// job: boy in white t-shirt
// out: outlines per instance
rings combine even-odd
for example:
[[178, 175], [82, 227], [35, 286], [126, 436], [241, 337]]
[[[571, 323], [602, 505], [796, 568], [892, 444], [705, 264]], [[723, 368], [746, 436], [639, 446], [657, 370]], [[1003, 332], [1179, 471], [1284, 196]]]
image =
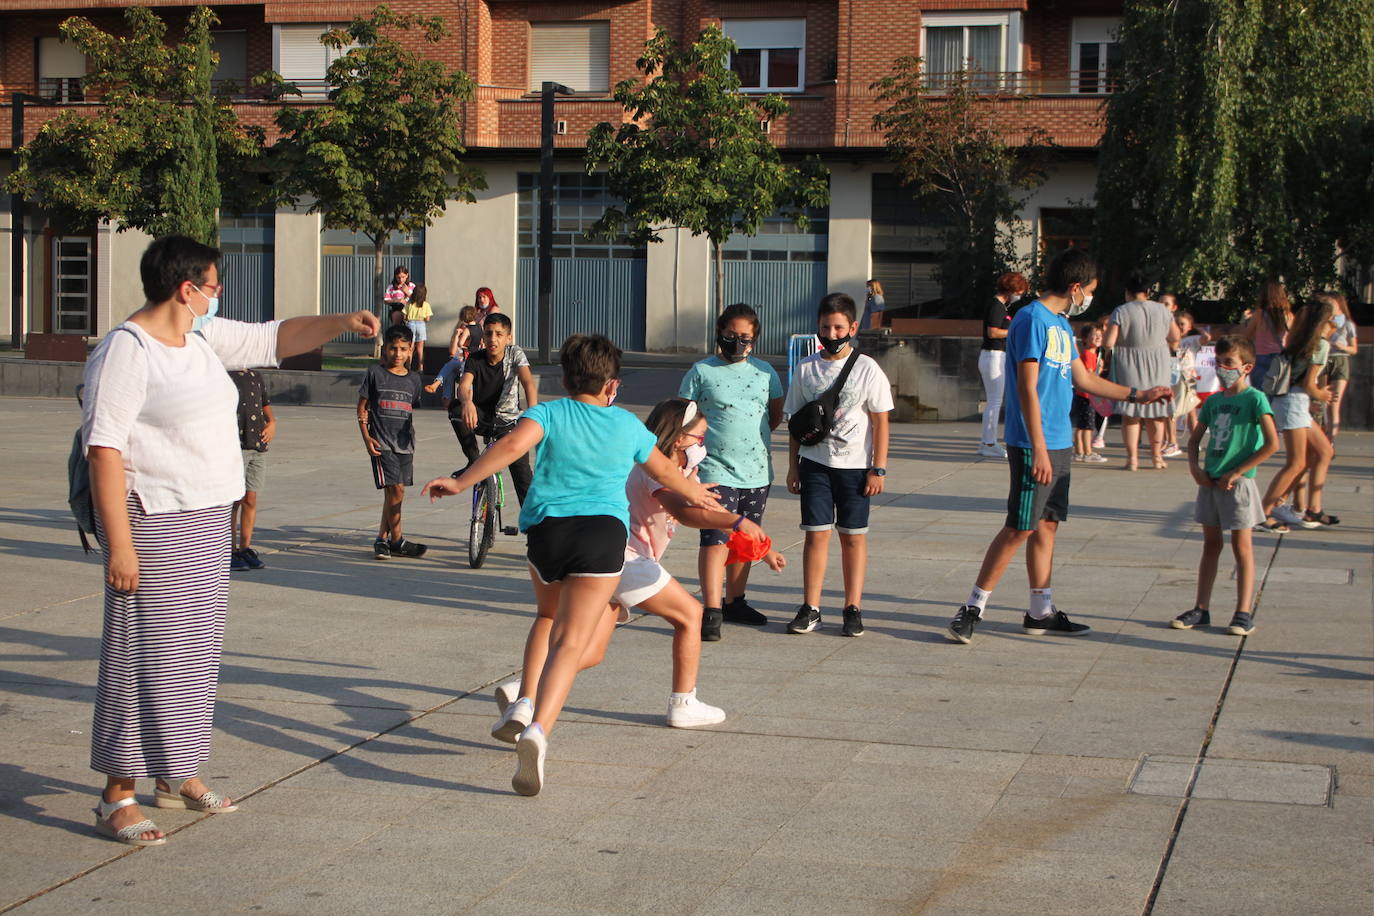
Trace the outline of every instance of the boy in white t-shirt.
[[[883, 371], [871, 357], [859, 355], [839, 394], [831, 432], [818, 444], [804, 447], [789, 435], [788, 490], [801, 495], [802, 530], [806, 532], [803, 559], [804, 599], [788, 629], [790, 633], [807, 633], [819, 628], [821, 620], [819, 608], [831, 530], [839, 529], [844, 586], [843, 635], [856, 637], [864, 633], [860, 609], [866, 565], [870, 499], [884, 490], [889, 431], [888, 414], [893, 408], [891, 387]], [[823, 349], [799, 363], [785, 400], [784, 413], [790, 416], [831, 388], [852, 353], [852, 339], [858, 331], [857, 309], [851, 296], [834, 292], [820, 300], [817, 334]]]

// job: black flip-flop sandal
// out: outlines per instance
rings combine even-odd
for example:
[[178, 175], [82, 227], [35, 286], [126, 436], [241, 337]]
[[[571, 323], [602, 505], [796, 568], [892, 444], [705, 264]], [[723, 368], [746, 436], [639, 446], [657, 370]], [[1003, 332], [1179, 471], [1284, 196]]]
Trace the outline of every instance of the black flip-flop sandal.
[[1304, 516], [1307, 520], [1318, 523], [1324, 526], [1333, 526], [1339, 524], [1339, 518], [1333, 515], [1321, 513], [1315, 513], [1310, 510], [1305, 510]]
[[1291, 530], [1286, 524], [1270, 516], [1266, 520], [1255, 526], [1255, 530], [1259, 530], [1274, 533], [1287, 533]]

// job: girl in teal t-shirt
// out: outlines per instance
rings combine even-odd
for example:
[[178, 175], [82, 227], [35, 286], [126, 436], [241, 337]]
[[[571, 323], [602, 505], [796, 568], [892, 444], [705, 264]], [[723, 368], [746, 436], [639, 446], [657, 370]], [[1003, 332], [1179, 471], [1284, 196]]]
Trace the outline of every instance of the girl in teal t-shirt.
[[623, 567], [629, 517], [625, 486], [630, 471], [636, 464], [661, 485], [682, 495], [694, 507], [720, 508], [716, 499], [700, 482], [685, 477], [656, 446], [656, 439], [631, 413], [611, 406], [618, 390], [621, 350], [601, 335], [573, 335], [561, 345], [563, 384], [570, 397], [529, 408], [510, 433], [496, 442], [460, 476], [432, 479], [423, 490], [432, 500], [462, 492], [503, 469], [531, 449], [537, 450], [534, 477], [521, 511], [520, 528], [527, 534], [529, 567], [539, 616], [526, 644], [526, 674], [538, 667], [545, 643], [550, 647], [538, 679], [537, 702], [513, 704], [524, 726], [516, 745], [519, 764], [511, 784], [520, 795], [536, 795], [542, 787], [547, 738], [568, 696], [585, 651], [609, 603]]

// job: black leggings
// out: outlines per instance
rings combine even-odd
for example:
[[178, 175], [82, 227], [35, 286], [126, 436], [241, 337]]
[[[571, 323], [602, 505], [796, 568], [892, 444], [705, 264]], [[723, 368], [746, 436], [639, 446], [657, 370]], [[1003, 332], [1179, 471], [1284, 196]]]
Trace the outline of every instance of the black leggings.
[[[463, 453], [469, 464], [477, 460], [481, 453], [481, 449], [478, 444], [476, 431], [467, 428], [461, 417], [449, 415], [450, 421]], [[527, 453], [522, 455], [508, 467], [515, 489], [518, 502], [522, 506], [532, 480], [532, 471]], [[490, 427], [490, 418], [479, 413], [478, 428], [486, 432]], [[499, 439], [508, 429], [494, 437]]]

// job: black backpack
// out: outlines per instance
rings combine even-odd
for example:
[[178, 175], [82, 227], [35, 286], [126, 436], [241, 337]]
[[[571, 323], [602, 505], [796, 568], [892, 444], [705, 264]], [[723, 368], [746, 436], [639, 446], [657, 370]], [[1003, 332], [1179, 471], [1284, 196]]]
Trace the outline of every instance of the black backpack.
[[[69, 506], [76, 521], [83, 549], [87, 554], [94, 550], [88, 538], [96, 535], [95, 507], [91, 486], [89, 462], [82, 441], [82, 428], [79, 427], [74, 436], [67, 464], [67, 471], [69, 490]], [[83, 404], [84, 384], [77, 387], [76, 394], [79, 406]], [[134, 336], [142, 344], [137, 335], [127, 329], [122, 329]]]
[[850, 372], [860, 354], [854, 349], [833, 384], [817, 398], [804, 405], [788, 419], [789, 434], [801, 445], [809, 446], [818, 444], [828, 437], [833, 428], [839, 396]]

